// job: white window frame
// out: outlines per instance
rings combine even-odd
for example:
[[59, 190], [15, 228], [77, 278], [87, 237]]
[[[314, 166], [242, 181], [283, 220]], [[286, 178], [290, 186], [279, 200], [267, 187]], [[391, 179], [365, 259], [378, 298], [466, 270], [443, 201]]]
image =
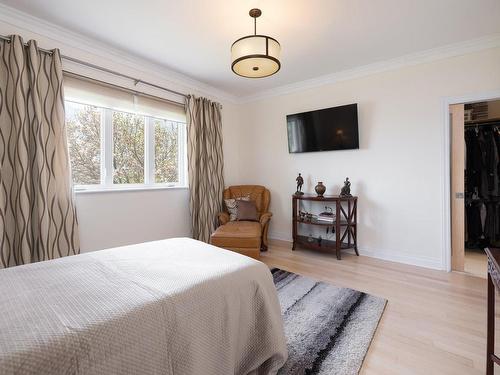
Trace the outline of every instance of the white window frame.
[[[132, 113], [130, 112], [95, 106], [101, 110], [101, 141], [100, 154], [101, 167], [100, 165], [101, 179], [100, 184], [73, 184], [75, 193], [110, 191], [150, 190], [159, 189], [185, 189], [188, 187], [187, 174], [187, 136], [186, 123], [179, 121], [172, 120], [140, 114], [132, 114], [140, 116], [144, 116], [145, 135], [144, 160], [144, 183], [140, 184], [117, 184], [113, 183], [113, 125], [112, 118], [113, 112]], [[177, 124], [178, 138], [178, 181], [171, 183], [155, 183], [155, 139], [154, 124], [155, 120], [166, 122], [172, 122]], [[68, 102], [84, 105], [88, 104], [68, 100]]]

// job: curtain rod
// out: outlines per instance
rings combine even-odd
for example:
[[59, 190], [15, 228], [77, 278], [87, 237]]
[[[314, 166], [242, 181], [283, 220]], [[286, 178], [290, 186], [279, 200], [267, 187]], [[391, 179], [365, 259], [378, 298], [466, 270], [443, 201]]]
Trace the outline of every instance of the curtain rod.
[[[189, 96], [183, 93], [160, 86], [125, 74], [90, 63], [65, 55], [61, 55], [62, 59], [95, 69], [131, 80], [134, 82], [134, 86], [140, 83], [149, 86], [162, 90], [187, 98]], [[0, 35], [0, 39], [6, 40], [9, 44], [11, 42], [11, 38], [6, 36]], [[43, 53], [52, 54], [51, 50], [41, 48], [37, 48]], [[62, 70], [68, 73], [72, 73], [64, 69]], [[184, 103], [176, 102], [176, 103], [184, 105]], [[24, 47], [28, 45], [27, 43], [24, 43]], [[92, 79], [94, 78], [84, 76], [87, 78]]]

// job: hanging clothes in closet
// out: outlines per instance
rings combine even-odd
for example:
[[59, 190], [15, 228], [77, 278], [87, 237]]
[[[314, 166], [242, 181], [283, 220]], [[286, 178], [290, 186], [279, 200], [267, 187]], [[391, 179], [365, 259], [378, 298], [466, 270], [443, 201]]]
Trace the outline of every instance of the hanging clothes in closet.
[[488, 123], [466, 128], [465, 135], [466, 157], [465, 185], [466, 223], [466, 248], [483, 248], [491, 245], [500, 246], [500, 134], [499, 129], [500, 123]]

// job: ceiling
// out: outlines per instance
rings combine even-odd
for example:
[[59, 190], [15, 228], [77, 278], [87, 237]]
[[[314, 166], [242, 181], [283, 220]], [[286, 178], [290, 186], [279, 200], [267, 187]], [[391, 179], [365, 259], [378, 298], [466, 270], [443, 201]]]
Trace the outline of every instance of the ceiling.
[[[68, 1], [64, 0], [0, 0], [6, 5], [154, 62], [237, 96], [248, 96], [273, 88], [450, 44], [500, 33], [500, 0], [221, 0], [105, 0]], [[253, 23], [247, 12], [254, 7], [262, 8], [263, 15], [258, 19], [257, 32], [275, 37], [282, 45], [282, 70], [274, 76], [260, 79], [249, 79], [235, 76], [230, 69], [230, 46], [235, 39], [253, 33]]]

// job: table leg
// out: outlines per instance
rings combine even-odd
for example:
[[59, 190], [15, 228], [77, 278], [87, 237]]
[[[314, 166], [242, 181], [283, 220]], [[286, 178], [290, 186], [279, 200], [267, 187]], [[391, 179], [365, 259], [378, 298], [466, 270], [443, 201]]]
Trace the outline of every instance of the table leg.
[[351, 248], [351, 233], [350, 226], [352, 217], [351, 216], [352, 212], [351, 211], [351, 200], [349, 200], [348, 203], [348, 215], [347, 219], [348, 225], [347, 224], [348, 236], [348, 248]]
[[354, 202], [354, 206], [353, 210], [354, 210], [353, 214], [354, 226], [353, 231], [354, 243], [354, 247], [356, 255], [359, 256], [358, 248], [357, 243], [358, 232], [357, 231], [358, 226], [357, 225], [357, 198]]
[[292, 198], [292, 237], [293, 241], [292, 246], [292, 251], [295, 250], [296, 243], [297, 237], [297, 233], [298, 227], [297, 229], [298, 223], [297, 225], [298, 210], [297, 205], [298, 207], [297, 200], [298, 199]]
[[487, 292], [488, 296], [487, 307], [487, 349], [486, 372], [487, 375], [494, 375], [494, 364], [492, 358], [492, 356], [494, 353], [495, 318], [495, 288], [490, 274], [488, 272], [488, 283]]
[[341, 202], [337, 200], [336, 205], [336, 221], [335, 219], [336, 226], [335, 231], [336, 229], [336, 239], [335, 244], [336, 252], [336, 256], [338, 260], [341, 260], [341, 246], [340, 239], [341, 241], [340, 232], [341, 229], [340, 224], [340, 206]]

